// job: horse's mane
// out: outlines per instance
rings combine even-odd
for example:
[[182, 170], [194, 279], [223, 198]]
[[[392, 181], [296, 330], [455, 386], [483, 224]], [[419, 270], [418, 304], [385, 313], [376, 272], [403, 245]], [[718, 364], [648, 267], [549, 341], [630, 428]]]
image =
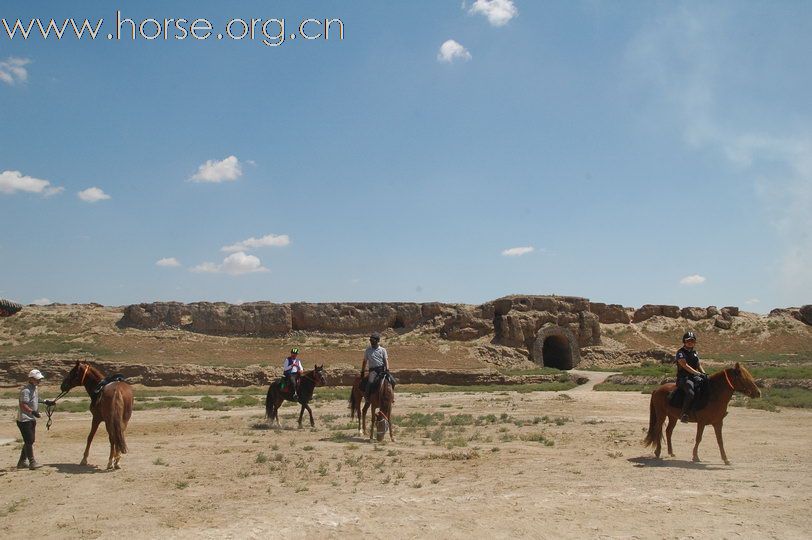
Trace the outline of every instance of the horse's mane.
[[735, 366], [722, 369], [709, 376], [709, 379], [716, 380], [724, 377], [725, 372], [730, 371], [737, 376], [742, 379], [742, 381], [751, 383], [751, 384], [755, 385], [756, 383], [753, 377], [743, 364], [736, 363]]
[[[88, 366], [88, 373], [93, 375], [99, 378], [99, 380], [103, 380], [105, 376], [103, 372], [88, 362], [79, 362], [79, 366], [83, 365]], [[79, 368], [83, 370], [85, 368]]]

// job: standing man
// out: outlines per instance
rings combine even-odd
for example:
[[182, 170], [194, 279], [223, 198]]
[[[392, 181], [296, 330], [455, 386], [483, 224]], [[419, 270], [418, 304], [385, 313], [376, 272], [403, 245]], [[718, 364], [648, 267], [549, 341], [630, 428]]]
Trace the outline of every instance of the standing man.
[[379, 345], [381, 337], [378, 332], [373, 332], [370, 337], [370, 346], [365, 350], [360, 375], [363, 382], [366, 369], [369, 369], [368, 377], [366, 382], [365, 391], [365, 399], [369, 399], [371, 390], [376, 380], [389, 370], [388, 357], [386, 349]]
[[689, 331], [684, 334], [683, 339], [683, 346], [676, 352], [676, 362], [678, 366], [677, 375], [677, 386], [683, 390], [685, 394], [680, 419], [681, 422], [688, 422], [689, 412], [697, 390], [702, 381], [708, 377], [701, 365], [698, 354], [695, 349], [697, 339], [695, 332]]
[[299, 349], [295, 347], [290, 350], [290, 356], [286, 358], [283, 365], [284, 375], [291, 387], [293, 392], [292, 399], [296, 400], [297, 398], [299, 378], [302, 371], [303, 370], [302, 365], [298, 358]]
[[[39, 399], [38, 394], [38, 387], [44, 377], [38, 369], [32, 369], [28, 375], [28, 384], [21, 389], [19, 401], [19, 409], [17, 417], [17, 425], [21, 432], [24, 444], [17, 466], [18, 470], [27, 467], [32, 470], [42, 467], [34, 458], [33, 447], [35, 442], [36, 420], [41, 416], [38, 410]], [[42, 402], [48, 405], [54, 404], [49, 400]]]

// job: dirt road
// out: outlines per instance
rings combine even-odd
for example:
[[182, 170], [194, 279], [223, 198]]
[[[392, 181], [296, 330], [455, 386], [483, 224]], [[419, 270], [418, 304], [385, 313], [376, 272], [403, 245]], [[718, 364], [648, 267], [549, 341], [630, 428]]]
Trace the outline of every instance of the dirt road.
[[[812, 505], [812, 411], [785, 409], [778, 413], [732, 407], [725, 428], [726, 449], [734, 465], [723, 466], [711, 430], [700, 447], [701, 464], [690, 463], [694, 426], [678, 426], [675, 435], [676, 458], [658, 461], [640, 445], [648, 419], [648, 396], [634, 393], [588, 392], [518, 394], [510, 392], [474, 393], [399, 395], [395, 405], [396, 443], [373, 444], [359, 440], [348, 422], [345, 402], [324, 402], [315, 409], [317, 429], [295, 429], [293, 405], [283, 407], [283, 431], [266, 430], [258, 407], [220, 411], [168, 409], [136, 412], [128, 430], [129, 453], [124, 457], [122, 470], [113, 472], [79, 466], [90, 414], [59, 414], [50, 432], [39, 429], [37, 451], [46, 468], [34, 471], [12, 469], [18, 455], [17, 444], [0, 445], [0, 493], [0, 536], [14, 539], [35, 535], [47, 538], [267, 538], [271, 537], [348, 538], [366, 534], [396, 538], [591, 538], [614, 537], [637, 538], [707, 537], [722, 538], [807, 538], [812, 527], [809, 509]], [[104, 467], [107, 456], [106, 434], [101, 430], [91, 452], [91, 462]], [[11, 411], [5, 410], [0, 423], [0, 439], [18, 438]], [[436, 413], [421, 418], [412, 413]]]

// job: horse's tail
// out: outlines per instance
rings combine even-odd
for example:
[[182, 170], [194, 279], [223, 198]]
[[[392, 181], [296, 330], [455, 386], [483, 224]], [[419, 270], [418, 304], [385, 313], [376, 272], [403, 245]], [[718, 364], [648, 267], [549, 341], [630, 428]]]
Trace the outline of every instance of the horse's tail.
[[655, 398], [656, 392], [652, 392], [650, 404], [650, 416], [649, 427], [646, 436], [643, 441], [645, 447], [658, 445], [662, 439], [662, 423], [658, 423], [657, 413], [655, 403]]
[[119, 453], [126, 454], [128, 450], [124, 435], [124, 431], [126, 427], [125, 418], [125, 403], [122, 389], [117, 387], [114, 392], [114, 395], [111, 403], [110, 418], [108, 425], [111, 439]]

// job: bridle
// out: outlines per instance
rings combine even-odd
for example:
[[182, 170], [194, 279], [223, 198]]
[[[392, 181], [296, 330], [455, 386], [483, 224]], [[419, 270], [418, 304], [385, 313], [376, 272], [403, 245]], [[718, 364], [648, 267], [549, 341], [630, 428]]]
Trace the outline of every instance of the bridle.
[[[301, 375], [301, 378], [310, 379], [316, 386], [320, 381], [323, 385], [325, 382], [323, 376], [320, 377], [320, 380], [318, 380], [311, 375], [305, 373]], [[313, 370], [313, 371], [314, 376], [317, 371], [318, 370]]]
[[[46, 429], [49, 430], [53, 422], [52, 417], [58, 400], [65, 396], [70, 390], [70, 389], [63, 391], [53, 400], [52, 399], [52, 404], [46, 406], [46, 414], [48, 418], [46, 425]], [[84, 382], [86, 378], [90, 368], [90, 364], [84, 364], [84, 371], [80, 383], [80, 385], [84, 386]]]
[[727, 371], [729, 370], [725, 369], [723, 372], [725, 379], [727, 383], [730, 387], [730, 389], [735, 391], [735, 388], [729, 377]]

